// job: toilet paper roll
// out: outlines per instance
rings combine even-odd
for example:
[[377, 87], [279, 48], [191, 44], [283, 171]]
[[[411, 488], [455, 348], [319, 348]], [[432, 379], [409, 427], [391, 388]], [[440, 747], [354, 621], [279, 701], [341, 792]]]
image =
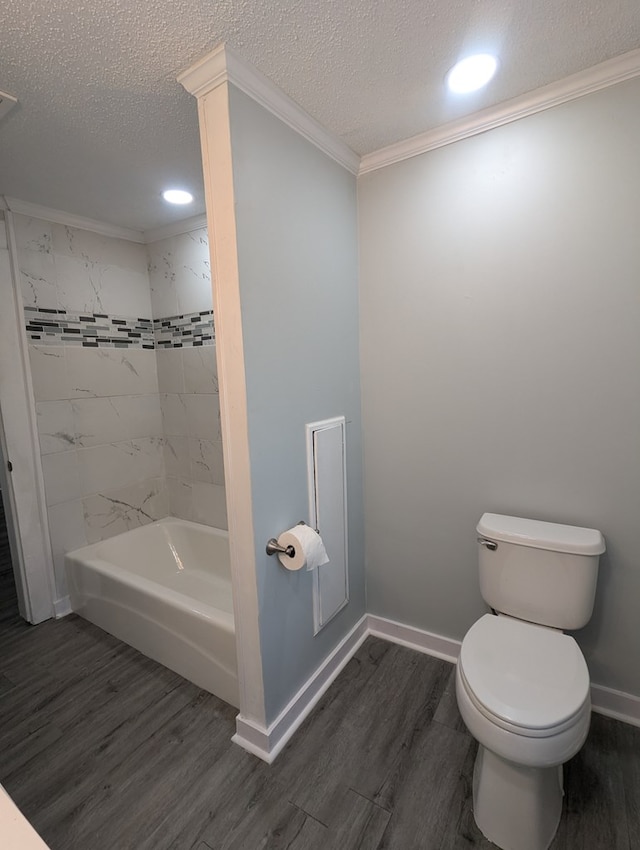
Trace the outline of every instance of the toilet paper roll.
[[311, 570], [329, 562], [324, 544], [320, 536], [314, 529], [307, 525], [298, 525], [279, 535], [277, 539], [278, 544], [284, 547], [293, 546], [295, 553], [292, 557], [284, 553], [279, 553], [278, 557], [282, 565], [289, 570], [295, 571], [305, 568]]

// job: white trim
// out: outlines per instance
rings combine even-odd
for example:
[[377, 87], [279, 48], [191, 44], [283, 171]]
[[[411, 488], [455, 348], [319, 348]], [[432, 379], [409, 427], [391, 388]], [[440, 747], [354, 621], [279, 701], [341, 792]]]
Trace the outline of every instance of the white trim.
[[[4, 393], [0, 386], [0, 491], [4, 508], [5, 522], [10, 554], [10, 563], [13, 571], [19, 614], [25, 620], [30, 621], [30, 604], [24, 577], [25, 573], [24, 559], [20, 534], [20, 530], [16, 521], [17, 513], [14, 490], [7, 462], [9, 455], [6, 442], [2, 417], [2, 406], [5, 402]], [[0, 318], [0, 334], [3, 330], [1, 316]], [[4, 220], [0, 220], [0, 226], [4, 227]], [[0, 277], [2, 274], [2, 267], [0, 262]], [[2, 290], [2, 283], [0, 279], [0, 294]], [[0, 349], [0, 358], [2, 353]]]
[[357, 651], [368, 636], [367, 615], [364, 615], [310, 677], [268, 728], [249, 721], [240, 714], [236, 719], [237, 732], [231, 740], [268, 763], [272, 763], [310, 713], [339, 674]]
[[591, 684], [591, 693], [592, 708], [594, 712], [613, 718], [632, 725], [640, 727], [640, 697], [600, 685]]
[[320, 568], [313, 570], [312, 583], [312, 590], [314, 621], [314, 637], [349, 603], [348, 534], [348, 515], [346, 451], [346, 419], [343, 415], [306, 424], [307, 481], [308, 487], [309, 521], [313, 529], [319, 530], [318, 517], [315, 439], [315, 433], [331, 428], [340, 427], [342, 439], [342, 481], [344, 509], [343, 515], [344, 543], [343, 549], [345, 577], [345, 594], [342, 603], [325, 620], [321, 607], [320, 580]]
[[461, 645], [460, 641], [435, 634], [427, 631], [378, 616], [368, 614], [368, 633], [386, 640], [453, 663], [457, 661]]
[[484, 132], [581, 97], [640, 75], [640, 49], [636, 49], [533, 91], [480, 111], [427, 132], [367, 154], [362, 157], [358, 174], [362, 175], [455, 142]]
[[72, 609], [69, 596], [67, 596], [54, 600], [53, 605], [55, 619], [60, 619], [72, 613]]
[[9, 210], [14, 213], [92, 232], [108, 237], [121, 239], [139, 244], [148, 244], [174, 236], [192, 232], [207, 226], [207, 218], [205, 213], [197, 215], [144, 231], [118, 226], [55, 209], [17, 199], [0, 196], [0, 210]]
[[186, 90], [198, 98], [202, 98], [224, 82], [230, 82], [354, 175], [358, 174], [361, 158], [339, 138], [325, 128], [270, 80], [225, 43], [221, 43], [212, 51], [185, 70], [177, 78]]
[[123, 239], [138, 243], [145, 243], [145, 237], [142, 231], [118, 226], [36, 204], [9, 197], [4, 198], [11, 212], [64, 225], [94, 232], [104, 236]]
[[216, 354], [218, 367], [226, 492], [237, 653], [240, 709], [242, 716], [259, 727], [265, 727], [265, 710], [254, 534], [242, 319], [236, 228], [232, 149], [227, 83], [198, 99], [198, 107], [206, 203], [209, 223], [209, 247], [212, 272], [214, 313], [216, 317]]
[[222, 42], [205, 55], [178, 74], [177, 81], [191, 94], [198, 99], [202, 98], [229, 79], [228, 72], [228, 57], [230, 53], [229, 46]]
[[143, 234], [145, 244], [149, 244], [167, 238], [192, 232], [207, 226], [207, 218], [205, 213], [145, 231]]
[[12, 211], [4, 211], [9, 262], [9, 279], [3, 292], [2, 331], [2, 345], [11, 349], [9, 357], [2, 357], [6, 372], [0, 367], [0, 390], [2, 394], [4, 433], [8, 455], [14, 465], [11, 477], [13, 519], [16, 535], [20, 541], [21, 556], [14, 566], [16, 581], [21, 583], [21, 594], [25, 604], [25, 615], [29, 622], [38, 623], [52, 616], [55, 584], [39, 440], [36, 423], [36, 413], [20, 284], [20, 276], [13, 215]]
[[[456, 664], [462, 642], [372, 614], [365, 615], [311, 676], [276, 719], [268, 728], [251, 721], [239, 714], [236, 719], [236, 732], [232, 740], [267, 763], [272, 763], [316, 705], [342, 670], [369, 636], [374, 636], [408, 648]], [[640, 727], [640, 697], [592, 683], [591, 688], [592, 711]]]
[[241, 713], [236, 716], [236, 733], [232, 736], [231, 740], [247, 751], [269, 764], [274, 760], [275, 756], [270, 751], [268, 730], [262, 725], [257, 724], [244, 716]]
[[[368, 634], [382, 638], [420, 652], [455, 663], [459, 654], [461, 641], [445, 637], [411, 626], [368, 614]], [[591, 689], [592, 711], [636, 726], [640, 726], [640, 697], [593, 683]]]

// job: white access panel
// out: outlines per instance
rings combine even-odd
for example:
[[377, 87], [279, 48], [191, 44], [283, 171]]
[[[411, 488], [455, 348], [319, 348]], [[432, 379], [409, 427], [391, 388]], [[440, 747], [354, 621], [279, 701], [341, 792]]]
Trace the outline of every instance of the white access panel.
[[319, 531], [330, 561], [313, 571], [314, 634], [318, 633], [324, 625], [348, 603], [348, 555], [346, 476], [345, 447], [345, 417], [338, 417], [306, 425], [307, 442], [310, 514], [310, 524]]

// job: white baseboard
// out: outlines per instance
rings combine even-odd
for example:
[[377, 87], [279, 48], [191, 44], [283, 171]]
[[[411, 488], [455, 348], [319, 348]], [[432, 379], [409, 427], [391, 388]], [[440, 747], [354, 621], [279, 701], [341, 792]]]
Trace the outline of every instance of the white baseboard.
[[69, 595], [58, 599], [54, 600], [54, 613], [55, 619], [60, 619], [73, 612], [72, 611]]
[[387, 640], [444, 660], [455, 663], [459, 654], [461, 642], [456, 640], [438, 635], [415, 627], [400, 623], [378, 616], [369, 614], [367, 618], [368, 622], [368, 634], [382, 638]]
[[[461, 642], [410, 626], [373, 615], [368, 615], [369, 633], [418, 651], [455, 663], [459, 654]], [[593, 683], [591, 689], [592, 711], [635, 726], [640, 726], [640, 697]]]
[[[420, 652], [451, 662], [456, 663], [461, 645], [460, 641], [374, 615], [366, 614], [306, 682], [272, 724], [267, 729], [239, 714], [236, 719], [236, 732], [232, 740], [267, 763], [272, 763], [336, 678], [368, 636], [375, 636]], [[591, 694], [593, 711], [635, 726], [640, 726], [640, 697], [592, 683]]]
[[367, 626], [367, 616], [365, 614], [307, 681], [268, 728], [259, 725], [239, 714], [236, 719], [236, 733], [231, 740], [268, 763], [274, 760], [309, 714], [338, 675], [357, 651], [369, 634]]
[[271, 751], [268, 731], [265, 727], [261, 726], [246, 718], [245, 719], [241, 713], [236, 716], [236, 731], [231, 740], [247, 751], [269, 764], [274, 760], [275, 756]]
[[592, 683], [591, 690], [592, 711], [632, 725], [640, 727], [640, 697], [627, 693]]

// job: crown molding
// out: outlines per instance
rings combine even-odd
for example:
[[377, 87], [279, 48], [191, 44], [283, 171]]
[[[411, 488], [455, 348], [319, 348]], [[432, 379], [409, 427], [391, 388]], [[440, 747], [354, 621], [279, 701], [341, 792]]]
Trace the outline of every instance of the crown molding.
[[138, 243], [144, 243], [145, 239], [143, 231], [122, 227], [32, 203], [13, 198], [5, 197], [7, 207], [12, 213], [19, 214], [89, 231], [105, 236], [122, 239]]
[[538, 89], [411, 138], [362, 156], [359, 175], [373, 171], [532, 115], [595, 92], [640, 75], [640, 48], [614, 58]]
[[232, 50], [223, 41], [211, 51], [178, 74], [177, 81], [191, 94], [198, 98], [203, 97], [229, 79], [228, 72], [228, 59]]
[[354, 175], [358, 174], [361, 158], [340, 139], [327, 130], [278, 87], [228, 45], [223, 43], [179, 75], [177, 79], [189, 93], [200, 99], [223, 83], [230, 82]]
[[207, 226], [207, 222], [206, 213], [195, 216], [145, 231], [143, 234], [145, 244], [151, 243], [174, 236], [189, 233]]
[[0, 196], [0, 210], [7, 210], [16, 214], [23, 215], [89, 231], [108, 237], [122, 239], [140, 244], [147, 244], [178, 235], [188, 233], [207, 226], [206, 214], [202, 214], [177, 221], [145, 231], [122, 227], [24, 201], [18, 199]]

